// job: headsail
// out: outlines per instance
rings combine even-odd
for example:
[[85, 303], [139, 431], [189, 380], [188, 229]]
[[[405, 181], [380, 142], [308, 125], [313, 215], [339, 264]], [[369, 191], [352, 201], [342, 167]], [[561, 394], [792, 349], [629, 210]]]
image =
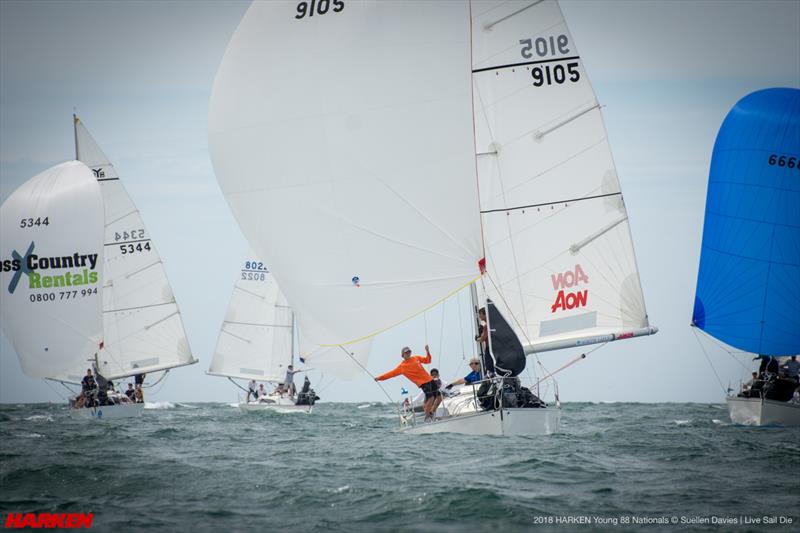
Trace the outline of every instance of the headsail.
[[600, 109], [576, 46], [556, 1], [549, 0], [536, 2], [472, 2], [474, 108], [482, 217], [487, 259], [487, 291], [530, 353], [654, 333], [648, 323], [627, 216]]
[[35, 176], [12, 193], [0, 208], [0, 256], [2, 263], [0, 278], [2, 328], [18, 355], [23, 371], [32, 377], [78, 382], [99, 349], [103, 333], [102, 315], [103, 207], [100, 189], [90, 170], [81, 162], [71, 161], [53, 167]]
[[774, 88], [755, 92], [741, 99], [728, 114], [719, 131], [712, 155], [700, 263], [692, 323], [714, 337], [736, 348], [757, 354], [791, 355], [800, 353], [800, 221], [800, 89]]
[[322, 14], [322, 3], [313, 18], [300, 12], [297, 2], [256, 2], [250, 7], [229, 45], [215, 82], [210, 109], [210, 149], [218, 181], [235, 216], [256, 253], [265, 260], [298, 316], [303, 336], [313, 342], [309, 360], [323, 350], [338, 352], [344, 347], [363, 362], [370, 337], [432, 306], [478, 277], [482, 254], [471, 106], [468, 4], [460, 2], [426, 2], [413, 9], [403, 2], [331, 2]]
[[134, 374], [151, 372], [194, 363], [182, 320], [160, 257], [141, 218], [140, 213], [125, 189], [115, 169], [79, 119], [75, 117], [76, 156], [88, 166], [101, 186], [105, 212], [105, 252], [103, 298], [105, 349], [100, 355], [98, 369], [101, 374], [110, 379]]
[[208, 372], [210, 374], [237, 378], [279, 382], [284, 380], [287, 365], [292, 364], [293, 337], [294, 332], [292, 311], [265, 264], [251, 251], [242, 265], [239, 277], [236, 282]]

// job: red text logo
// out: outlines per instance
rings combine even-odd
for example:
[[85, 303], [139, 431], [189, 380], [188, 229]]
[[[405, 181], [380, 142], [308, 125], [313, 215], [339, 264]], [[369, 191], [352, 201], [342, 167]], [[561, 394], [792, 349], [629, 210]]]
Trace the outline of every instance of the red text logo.
[[557, 274], [551, 275], [551, 279], [554, 289], [559, 291], [554, 302], [551, 306], [551, 312], [554, 313], [559, 310], [566, 310], [587, 305], [588, 293], [588, 289], [567, 292], [564, 288], [571, 288], [577, 285], [589, 283], [589, 279], [579, 264], [576, 264], [574, 270], [570, 270]]
[[93, 513], [9, 513], [6, 518], [4, 527], [8, 529], [35, 528], [61, 529], [66, 528], [91, 528], [93, 517]]

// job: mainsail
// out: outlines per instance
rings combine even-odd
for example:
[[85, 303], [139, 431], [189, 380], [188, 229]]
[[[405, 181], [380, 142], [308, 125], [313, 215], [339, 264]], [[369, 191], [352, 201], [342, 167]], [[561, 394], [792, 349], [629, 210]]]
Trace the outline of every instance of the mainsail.
[[800, 353], [800, 211], [800, 90], [791, 88], [775, 88], [757, 91], [741, 99], [727, 115], [717, 136], [711, 162], [701, 254], [692, 324], [732, 347], [756, 354], [775, 355], [791, 355]]
[[14, 347], [24, 372], [31, 377], [78, 382], [99, 349], [103, 334], [101, 289], [103, 282], [103, 207], [100, 188], [87, 167], [82, 162], [70, 161], [53, 167], [35, 176], [12, 193], [0, 208], [0, 256], [2, 263], [0, 277], [2, 329]]
[[400, 2], [333, 2], [314, 16], [301, 16], [296, 2], [255, 2], [248, 10], [229, 45], [215, 81], [210, 108], [210, 149], [217, 178], [237, 221], [259, 257], [264, 257], [297, 316], [303, 336], [313, 343], [305, 356], [312, 361], [323, 349], [336, 354], [345, 348], [363, 363], [371, 336], [431, 307], [477, 278], [482, 251], [473, 136], [469, 41], [469, 9], [466, 3], [446, 1], [412, 5]]
[[472, 37], [474, 102], [482, 219], [487, 257], [487, 291], [524, 344], [527, 353], [606, 341], [655, 332], [648, 323], [627, 216], [599, 105], [574, 42], [556, 1], [528, 2], [472, 2]]
[[125, 189], [115, 169], [79, 119], [74, 117], [76, 157], [88, 166], [101, 186], [105, 213], [105, 248], [103, 301], [105, 348], [98, 356], [98, 371], [108, 379], [168, 369], [198, 362], [192, 356], [181, 317], [160, 257], [141, 218], [140, 213]]
[[280, 382], [284, 379], [287, 365], [292, 364], [294, 326], [293, 313], [265, 264], [251, 251], [244, 262], [233, 290], [229, 306], [219, 334], [212, 361], [208, 370], [209, 374], [236, 378]]

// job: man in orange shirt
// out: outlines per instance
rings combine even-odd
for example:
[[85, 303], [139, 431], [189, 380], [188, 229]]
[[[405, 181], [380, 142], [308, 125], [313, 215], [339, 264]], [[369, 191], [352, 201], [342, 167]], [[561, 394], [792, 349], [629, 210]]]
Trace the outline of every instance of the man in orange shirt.
[[375, 381], [382, 381], [402, 374], [403, 375], [423, 390], [425, 394], [425, 401], [423, 405], [423, 409], [425, 413], [425, 421], [432, 421], [435, 412], [442, 399], [441, 393], [439, 392], [437, 383], [425, 369], [422, 365], [431, 363], [432, 359], [428, 345], [425, 345], [426, 357], [416, 355], [412, 356], [410, 347], [404, 347], [401, 352], [403, 360], [396, 368], [375, 378]]

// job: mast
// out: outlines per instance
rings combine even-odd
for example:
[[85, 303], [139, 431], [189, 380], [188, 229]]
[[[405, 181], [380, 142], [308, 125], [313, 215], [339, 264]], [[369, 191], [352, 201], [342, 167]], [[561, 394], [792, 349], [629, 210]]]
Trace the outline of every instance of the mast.
[[79, 119], [75, 113], [73, 113], [73, 131], [74, 135], [75, 155], [75, 159], [80, 160], [79, 154], [78, 143], [78, 137], [77, 126]]

